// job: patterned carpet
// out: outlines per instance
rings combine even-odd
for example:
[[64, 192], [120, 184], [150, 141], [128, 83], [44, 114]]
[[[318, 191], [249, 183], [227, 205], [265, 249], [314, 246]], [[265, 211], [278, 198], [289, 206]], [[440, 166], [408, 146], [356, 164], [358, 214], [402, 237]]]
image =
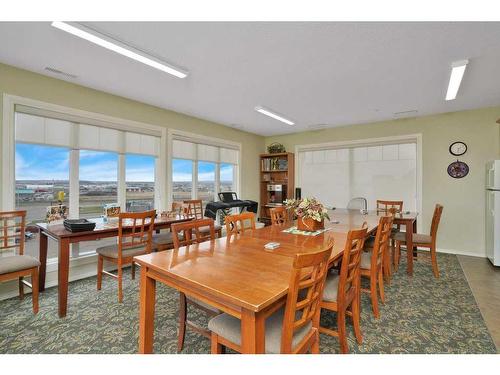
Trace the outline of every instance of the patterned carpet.
[[[415, 264], [415, 274], [413, 278], [406, 277], [404, 262], [386, 290], [386, 304], [381, 306], [381, 319], [373, 319], [369, 297], [364, 294], [362, 300], [362, 320], [363, 344], [358, 346], [355, 341], [351, 325], [348, 321], [349, 346], [352, 353], [496, 353], [496, 349], [483, 320], [456, 256], [439, 253], [438, 260], [441, 271], [441, 279], [433, 278], [429, 261], [420, 258]], [[104, 279], [103, 290], [97, 293], [95, 277], [70, 283], [69, 314], [64, 320], [57, 317], [57, 289], [51, 288], [40, 296], [40, 312], [36, 317], [32, 313], [30, 296], [21, 301], [16, 298], [0, 301], [0, 353], [137, 353], [138, 321], [138, 279], [132, 281], [126, 271], [124, 304], [117, 303], [117, 282], [108, 277]], [[158, 290], [155, 339], [155, 353], [176, 353], [176, 346], [178, 293], [160, 284]], [[210, 348], [208, 340], [188, 330], [184, 353], [209, 353]], [[321, 334], [321, 352], [326, 353], [338, 353], [338, 340]], [[335, 314], [323, 313], [322, 324], [335, 327]], [[194, 314], [195, 320], [202, 321], [202, 317]]]

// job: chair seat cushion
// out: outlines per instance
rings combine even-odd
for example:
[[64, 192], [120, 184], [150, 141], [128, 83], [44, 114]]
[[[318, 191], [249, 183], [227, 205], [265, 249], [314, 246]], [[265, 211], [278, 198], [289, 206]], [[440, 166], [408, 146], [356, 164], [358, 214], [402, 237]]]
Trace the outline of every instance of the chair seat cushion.
[[[209, 329], [218, 335], [238, 345], [241, 345], [241, 321], [233, 316], [223, 313], [211, 319], [208, 324]], [[284, 309], [282, 308], [269, 317], [267, 319], [265, 325], [265, 349], [266, 353], [280, 354], [281, 350], [281, 339], [284, 313]], [[308, 323], [303, 327], [295, 331], [292, 341], [292, 349], [294, 349], [309, 332], [312, 328], [312, 324]]]
[[0, 257], [0, 274], [5, 274], [24, 270], [40, 266], [40, 262], [36, 259], [30, 256], [26, 255], [16, 255], [10, 256]]
[[[210, 231], [210, 227], [208, 225], [199, 228], [200, 233], [204, 233], [202, 234], [209, 233]], [[221, 229], [221, 226], [218, 224], [214, 223], [214, 231], [216, 232]]]
[[[173, 236], [172, 232], [164, 232], [166, 233], [154, 234], [152, 237], [152, 244], [155, 245], [172, 245], [173, 243]], [[179, 233], [179, 234], [179, 239], [183, 238], [181, 233]]]
[[[426, 244], [430, 244], [432, 241], [432, 237], [429, 235], [413, 233], [413, 242], [415, 243]], [[404, 232], [398, 232], [394, 237], [395, 240], [402, 242], [406, 242], [406, 233]]]
[[363, 269], [371, 269], [371, 264], [372, 252], [362, 252], [361, 255], [360, 267]]
[[[99, 254], [105, 257], [117, 259], [118, 257], [118, 244], [112, 244], [114, 245], [109, 245], [97, 248], [96, 251]], [[144, 254], [146, 253], [145, 245], [139, 245], [132, 247], [125, 247], [122, 251], [122, 258], [126, 258]]]
[[338, 274], [329, 274], [326, 279], [325, 284], [323, 295], [323, 300], [329, 302], [337, 302], [338, 288], [340, 277]]

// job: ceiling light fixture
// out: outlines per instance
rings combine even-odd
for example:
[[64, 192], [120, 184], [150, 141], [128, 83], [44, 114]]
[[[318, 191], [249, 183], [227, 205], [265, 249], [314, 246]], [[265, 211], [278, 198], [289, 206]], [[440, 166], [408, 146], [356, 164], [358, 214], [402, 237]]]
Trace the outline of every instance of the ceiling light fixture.
[[100, 33], [96, 31], [79, 24], [56, 21], [53, 21], [51, 25], [56, 28], [100, 46], [137, 61], [159, 70], [180, 78], [185, 78], [189, 73], [178, 68], [175, 68], [166, 63], [128, 45]]
[[257, 106], [256, 108], [255, 106], [255, 110], [260, 113], [275, 119], [279, 121], [283, 122], [289, 125], [294, 125], [295, 123], [290, 120], [287, 119], [281, 115], [274, 112], [261, 106]]
[[468, 62], [468, 60], [455, 61], [457, 62], [452, 63], [452, 69], [446, 96], [446, 100], [454, 100], [456, 97]]

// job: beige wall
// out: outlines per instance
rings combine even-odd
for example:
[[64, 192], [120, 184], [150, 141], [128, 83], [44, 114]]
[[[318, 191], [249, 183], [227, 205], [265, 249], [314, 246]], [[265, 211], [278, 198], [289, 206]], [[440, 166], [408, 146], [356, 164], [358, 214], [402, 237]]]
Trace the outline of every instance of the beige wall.
[[[350, 126], [266, 138], [266, 145], [275, 142], [283, 143], [289, 151], [294, 152], [295, 145], [383, 137], [418, 133], [422, 134], [422, 185], [422, 205], [423, 231], [428, 232], [434, 206], [438, 202], [444, 205], [444, 209], [437, 243], [440, 249], [480, 256], [484, 256], [484, 216], [485, 194], [484, 190], [485, 172], [485, 161], [500, 158], [499, 125], [495, 123], [500, 117], [500, 107], [489, 108], [416, 118]], [[449, 145], [456, 140], [464, 141], [468, 146], [468, 152], [459, 159], [468, 163], [471, 172], [465, 178], [456, 180], [447, 175], [446, 168], [455, 158], [448, 152]]]
[[1, 101], [4, 93], [20, 96], [69, 107], [103, 114], [120, 118], [153, 124], [237, 142], [242, 143], [241, 182], [241, 196], [245, 199], [259, 200], [259, 178], [258, 171], [259, 163], [257, 155], [264, 150], [264, 138], [260, 136], [233, 129], [211, 122], [181, 114], [102, 92], [16, 68], [11, 66], [0, 64], [0, 128], [2, 119], [1, 113], [2, 109]]

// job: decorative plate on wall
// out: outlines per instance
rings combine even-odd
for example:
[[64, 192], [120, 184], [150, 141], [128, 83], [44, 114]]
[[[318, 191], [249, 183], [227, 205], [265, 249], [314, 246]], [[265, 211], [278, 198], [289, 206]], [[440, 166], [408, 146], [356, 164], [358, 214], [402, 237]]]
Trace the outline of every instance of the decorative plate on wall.
[[459, 141], [452, 143], [449, 147], [449, 151], [452, 155], [459, 156], [460, 156], [466, 153], [467, 149], [467, 145], [464, 142]]
[[455, 162], [453, 162], [448, 166], [447, 171], [450, 176], [454, 178], [462, 178], [466, 176], [469, 172], [469, 166], [464, 162], [458, 160]]

